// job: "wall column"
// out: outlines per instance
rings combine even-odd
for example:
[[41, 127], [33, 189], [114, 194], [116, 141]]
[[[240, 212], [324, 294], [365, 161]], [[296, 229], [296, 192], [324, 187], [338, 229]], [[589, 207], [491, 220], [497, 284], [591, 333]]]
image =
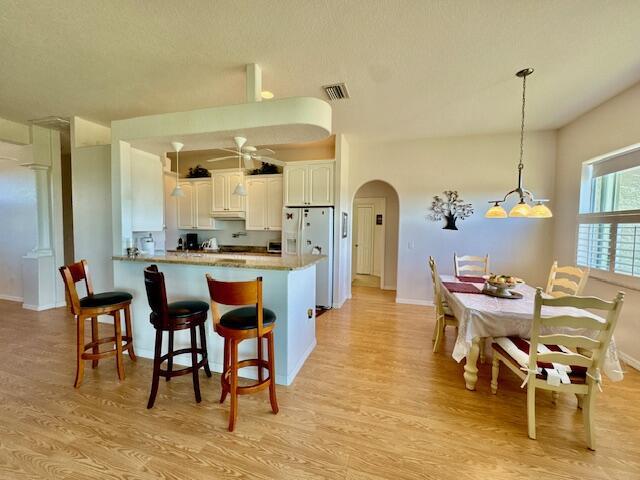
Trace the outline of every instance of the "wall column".
[[53, 204], [54, 200], [53, 189], [53, 169], [59, 167], [60, 152], [59, 132], [33, 126], [32, 130], [33, 142], [33, 163], [23, 165], [34, 172], [34, 180], [36, 193], [37, 215], [37, 240], [32, 251], [23, 257], [23, 308], [34, 310], [43, 310], [60, 306], [60, 289], [57, 284], [56, 261], [56, 255], [54, 244]]

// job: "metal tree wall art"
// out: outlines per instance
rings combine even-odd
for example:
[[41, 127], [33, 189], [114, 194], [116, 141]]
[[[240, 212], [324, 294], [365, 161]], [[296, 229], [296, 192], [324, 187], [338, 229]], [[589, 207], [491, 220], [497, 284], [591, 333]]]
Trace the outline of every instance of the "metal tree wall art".
[[457, 191], [450, 190], [444, 192], [444, 198], [439, 195], [434, 196], [430, 209], [433, 213], [428, 216], [430, 220], [437, 221], [445, 219], [446, 223], [443, 229], [457, 230], [456, 221], [466, 219], [474, 213], [473, 207], [471, 203], [465, 203], [459, 196]]

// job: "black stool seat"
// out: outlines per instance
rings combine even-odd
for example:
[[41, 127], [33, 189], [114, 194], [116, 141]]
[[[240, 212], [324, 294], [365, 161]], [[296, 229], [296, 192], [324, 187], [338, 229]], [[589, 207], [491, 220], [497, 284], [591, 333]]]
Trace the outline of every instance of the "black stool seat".
[[[220, 320], [220, 324], [224, 327], [239, 330], [243, 330], [254, 329], [258, 327], [257, 311], [256, 307], [249, 306], [236, 309], [228, 312], [221, 316]], [[273, 324], [276, 319], [275, 313], [269, 309], [263, 308], [263, 325], [266, 326]]]
[[126, 292], [115, 291], [113, 292], [106, 292], [89, 295], [79, 300], [81, 307], [88, 308], [102, 307], [104, 306], [120, 304], [132, 300], [132, 295]]
[[206, 302], [191, 300], [187, 301], [182, 301], [172, 302], [168, 304], [168, 313], [169, 317], [177, 318], [181, 318], [186, 317], [200, 313], [205, 313], [209, 310], [209, 306]]

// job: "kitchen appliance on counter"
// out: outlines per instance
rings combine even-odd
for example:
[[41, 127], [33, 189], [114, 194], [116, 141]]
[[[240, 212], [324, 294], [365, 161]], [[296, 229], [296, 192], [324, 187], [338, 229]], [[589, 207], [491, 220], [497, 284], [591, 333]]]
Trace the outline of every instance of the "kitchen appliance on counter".
[[293, 208], [285, 207], [283, 211], [282, 234], [282, 241], [281, 245], [282, 255], [326, 255], [327, 259], [318, 263], [316, 267], [316, 306], [324, 308], [331, 308], [333, 296], [333, 207], [307, 207]]
[[280, 241], [268, 241], [267, 244], [267, 253], [281, 254], [282, 252], [282, 242]]
[[200, 245], [198, 239], [198, 235], [195, 233], [187, 233], [186, 236], [185, 249], [188, 250], [196, 250], [200, 249]]
[[211, 252], [218, 252], [219, 248], [217, 240], [214, 236], [208, 240], [204, 242], [203, 242], [201, 246], [203, 250]]
[[142, 255], [150, 257], [155, 254], [155, 242], [151, 233], [150, 232], [148, 236], [139, 238], [139, 242], [140, 246], [139, 249]]

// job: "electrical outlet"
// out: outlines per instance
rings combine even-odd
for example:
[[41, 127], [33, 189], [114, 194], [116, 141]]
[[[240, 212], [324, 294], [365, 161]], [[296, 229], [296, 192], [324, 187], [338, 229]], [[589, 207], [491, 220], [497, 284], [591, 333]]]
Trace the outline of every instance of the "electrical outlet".
[[409, 241], [408, 244], [408, 248], [409, 250], [413, 250], [415, 245], [414, 241]]

